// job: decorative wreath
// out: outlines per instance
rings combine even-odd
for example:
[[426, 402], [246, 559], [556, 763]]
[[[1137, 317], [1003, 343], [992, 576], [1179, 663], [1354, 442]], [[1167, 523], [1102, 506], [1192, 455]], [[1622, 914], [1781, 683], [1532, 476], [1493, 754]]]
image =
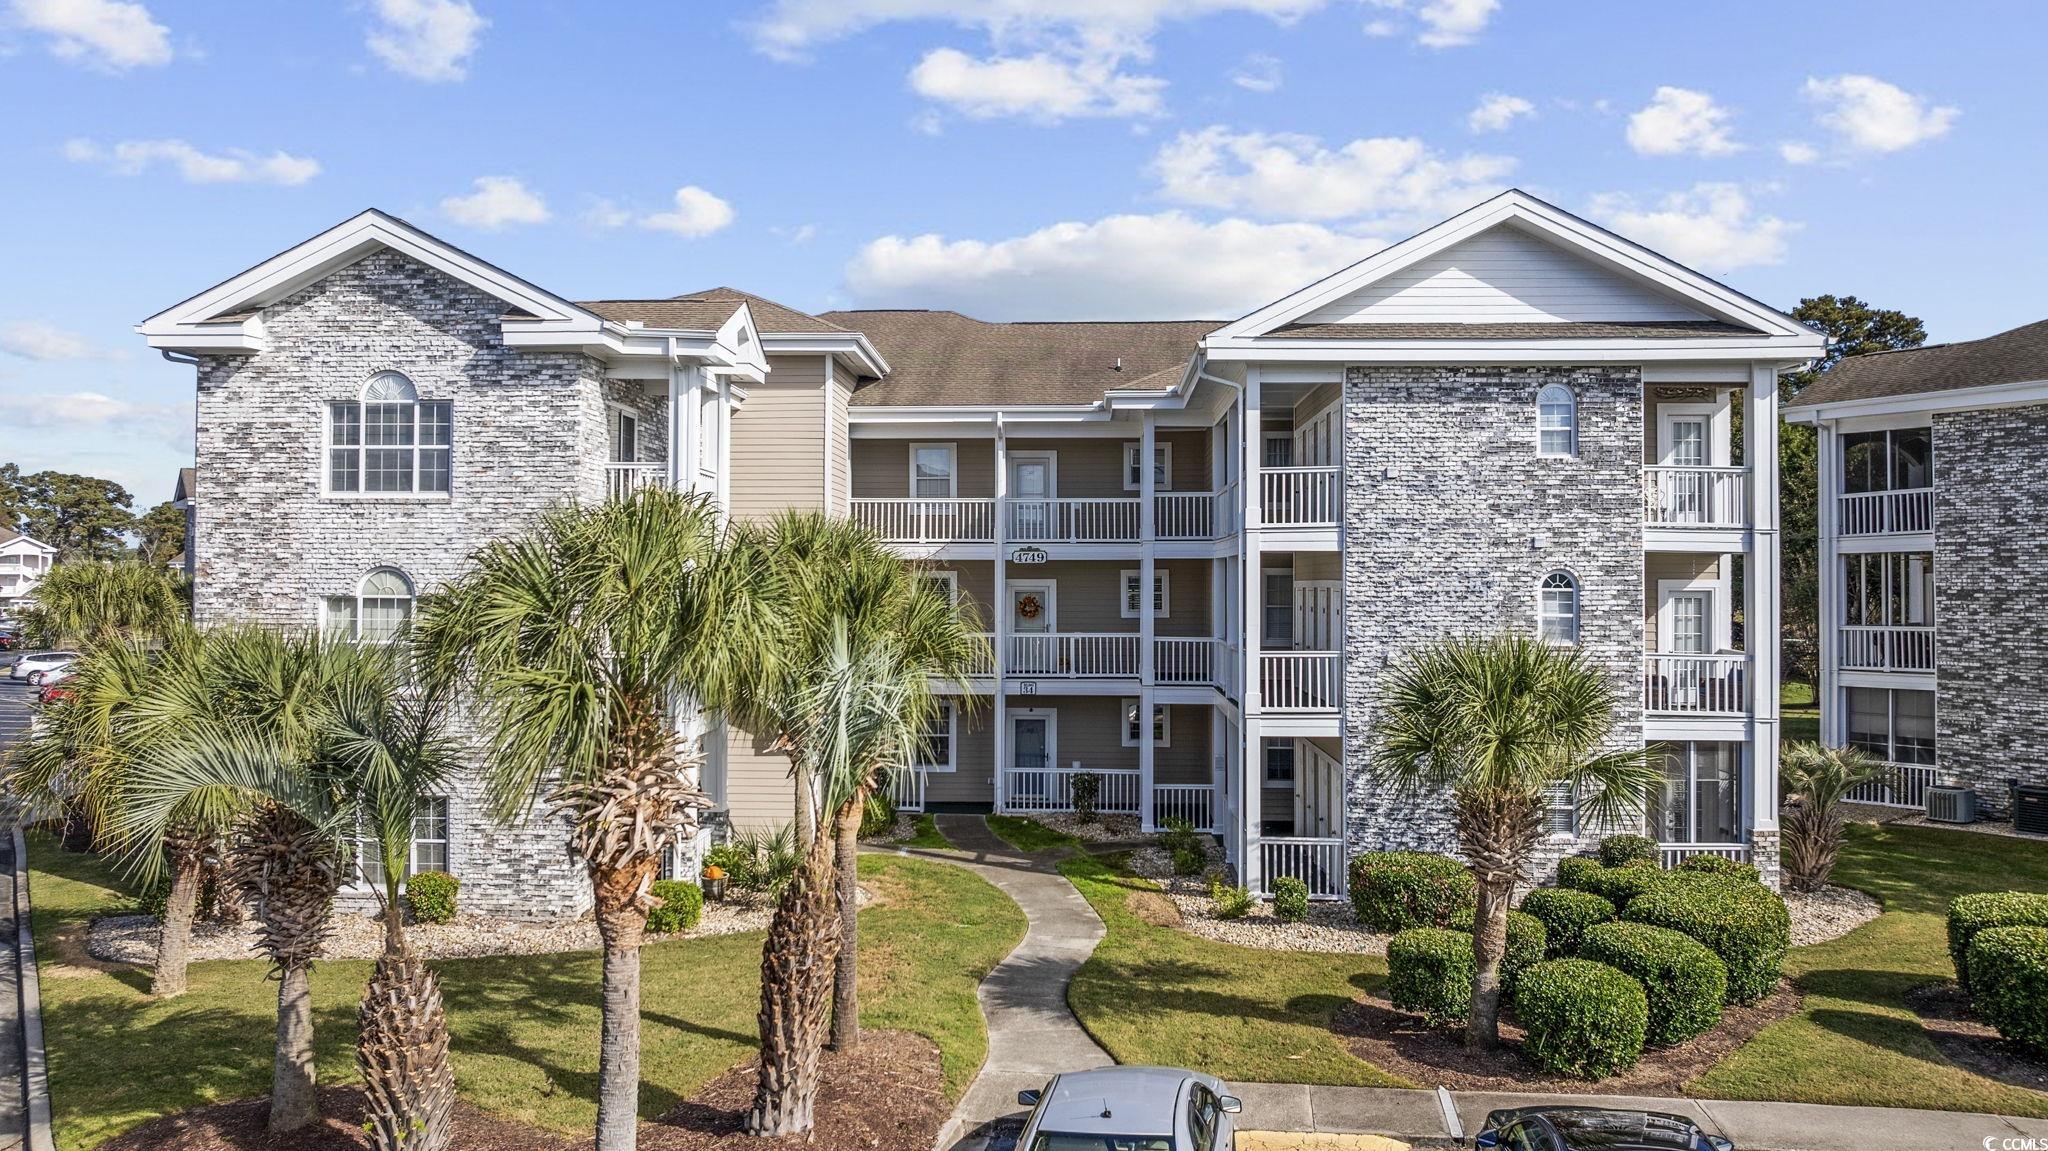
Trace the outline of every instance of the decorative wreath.
[[1043, 606], [1038, 596], [1034, 594], [1028, 594], [1017, 600], [1017, 610], [1020, 617], [1027, 620], [1037, 619], [1042, 613]]

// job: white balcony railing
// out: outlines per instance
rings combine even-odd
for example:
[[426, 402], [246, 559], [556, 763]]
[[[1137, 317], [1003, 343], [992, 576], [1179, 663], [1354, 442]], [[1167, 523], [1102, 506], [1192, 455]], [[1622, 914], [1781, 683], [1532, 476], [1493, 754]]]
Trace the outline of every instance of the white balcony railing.
[[981, 644], [978, 654], [969, 667], [968, 675], [978, 677], [991, 677], [995, 675], [995, 635], [990, 632], [981, 632], [979, 636]]
[[1139, 636], [1135, 633], [1046, 633], [1010, 635], [1003, 667], [1006, 675], [1042, 677], [1136, 677], [1139, 669]]
[[1165, 827], [1172, 820], [1186, 821], [1196, 831], [1215, 832], [1214, 788], [1210, 785], [1159, 784], [1154, 786], [1153, 803], [1153, 821], [1156, 826]]
[[1140, 775], [1133, 769], [1082, 769], [1040, 768], [1009, 768], [1004, 770], [1004, 809], [1010, 811], [1035, 812], [1072, 812], [1072, 779], [1078, 775], [1094, 775], [1100, 779], [1095, 809], [1101, 813], [1134, 815], [1140, 812]]
[[886, 542], [912, 544], [986, 543], [994, 541], [994, 499], [891, 499], [857, 498], [851, 500], [853, 519]]
[[1206, 540], [1217, 538], [1215, 527], [1217, 505], [1214, 492], [1173, 492], [1156, 494], [1154, 498], [1154, 537], [1159, 540]]
[[1938, 768], [1933, 765], [1905, 764], [1886, 764], [1883, 775], [1851, 790], [1847, 795], [1850, 800], [1878, 805], [1924, 810], [1926, 790], [1938, 781]]
[[1324, 651], [1266, 651], [1259, 654], [1259, 681], [1261, 708], [1267, 712], [1334, 712], [1341, 702], [1342, 660], [1340, 653]]
[[912, 770], [897, 770], [892, 773], [888, 782], [888, 793], [898, 811], [922, 812], [924, 808], [926, 777], [924, 772]]
[[1837, 534], [1844, 536], [1883, 534], [1924, 533], [1933, 531], [1933, 495], [1931, 487], [1862, 493], [1846, 493], [1839, 497]]
[[1339, 469], [1334, 467], [1260, 468], [1260, 512], [1264, 526], [1297, 527], [1332, 527], [1337, 524], [1341, 508]]
[[1161, 637], [1155, 639], [1153, 681], [1160, 684], [1216, 684], [1218, 641], [1206, 638]]
[[1644, 685], [1644, 706], [1649, 712], [1692, 715], [1740, 715], [1749, 712], [1751, 696], [1749, 658], [1746, 654], [1713, 655], [1655, 654], [1645, 656]]
[[666, 463], [606, 463], [605, 470], [607, 499], [616, 500], [623, 499], [644, 488], [666, 486], [667, 467]]
[[1706, 854], [1739, 862], [1748, 862], [1750, 858], [1750, 846], [1745, 843], [1659, 843], [1660, 865], [1666, 869], [1675, 868], [1686, 859]]
[[1274, 879], [1286, 876], [1298, 877], [1307, 885], [1311, 898], [1322, 900], [1343, 899], [1346, 890], [1344, 841], [1338, 838], [1262, 837], [1259, 841], [1261, 894], [1272, 895]]
[[1839, 666], [1846, 669], [1888, 671], [1930, 672], [1935, 670], [1935, 629], [1931, 626], [1844, 626], [1839, 629]]
[[1055, 542], [1100, 543], [1135, 542], [1139, 539], [1140, 501], [1135, 498], [1062, 498], [1032, 499], [1010, 498], [1005, 501], [1006, 538], [1014, 542]]
[[1743, 527], [1750, 521], [1747, 503], [1747, 468], [1735, 467], [1653, 467], [1644, 468], [1644, 503], [1645, 523], [1652, 526], [1718, 528]]

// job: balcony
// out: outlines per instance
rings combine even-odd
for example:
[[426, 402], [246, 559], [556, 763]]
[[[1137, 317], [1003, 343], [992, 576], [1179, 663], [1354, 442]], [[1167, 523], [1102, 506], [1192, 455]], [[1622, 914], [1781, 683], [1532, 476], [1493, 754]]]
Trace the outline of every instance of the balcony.
[[1750, 660], [1746, 654], [1709, 655], [1655, 654], [1644, 656], [1644, 706], [1647, 712], [1666, 715], [1699, 716], [1738, 716], [1747, 714], [1751, 706], [1751, 685]]
[[1861, 493], [1847, 493], [1838, 497], [1837, 536], [1849, 536], [1926, 533], [1933, 531], [1933, 493], [1930, 487]]
[[643, 488], [667, 486], [667, 464], [658, 462], [653, 463], [635, 462], [631, 463], [609, 463], [605, 465], [606, 498], [612, 500], [624, 499]]
[[1645, 525], [1666, 528], [1742, 528], [1749, 524], [1747, 492], [1748, 469], [1740, 467], [1672, 467], [1654, 466], [1643, 469]]
[[1934, 627], [1929, 626], [1843, 626], [1838, 630], [1839, 668], [1851, 670], [1919, 672], [1934, 672], [1936, 655]]
[[1140, 637], [1135, 633], [1059, 633], [1010, 635], [1004, 655], [1005, 675], [1044, 678], [1102, 678], [1137, 677], [1139, 670]]
[[962, 543], [990, 543], [994, 541], [995, 503], [994, 499], [892, 499], [856, 498], [850, 501], [854, 520], [887, 543], [932, 545]]
[[1340, 519], [1342, 500], [1340, 473], [1337, 467], [1287, 467], [1259, 469], [1261, 522], [1265, 527], [1335, 527]]
[[1237, 487], [1232, 485], [1219, 492], [1176, 492], [1155, 494], [1154, 537], [1163, 541], [1201, 541], [1226, 538], [1235, 533]]
[[1093, 775], [1100, 780], [1094, 809], [1105, 814], [1137, 815], [1140, 811], [1140, 772], [1134, 769], [1009, 768], [1003, 771], [1003, 789], [1004, 809], [1013, 812], [1068, 812], [1073, 810], [1072, 781], [1077, 775]]
[[1259, 875], [1261, 894], [1272, 895], [1274, 880], [1283, 877], [1292, 877], [1304, 881], [1313, 900], [1336, 900], [1344, 898], [1346, 887], [1345, 843], [1341, 838], [1261, 837], [1257, 842], [1260, 861]]
[[1342, 695], [1342, 655], [1333, 651], [1266, 651], [1259, 654], [1260, 708], [1265, 712], [1335, 713], [1340, 706]]
[[1154, 683], [1171, 685], [1219, 685], [1223, 682], [1218, 677], [1222, 662], [1220, 641], [1207, 638], [1162, 637], [1154, 640]]
[[1206, 784], [1157, 784], [1153, 790], [1153, 823], [1157, 826], [1166, 826], [1173, 821], [1184, 821], [1198, 832], [1213, 832], [1217, 830], [1215, 819], [1214, 788]]
[[1140, 501], [1135, 498], [1011, 498], [1005, 500], [1005, 538], [1013, 543], [1136, 543], [1140, 537]]

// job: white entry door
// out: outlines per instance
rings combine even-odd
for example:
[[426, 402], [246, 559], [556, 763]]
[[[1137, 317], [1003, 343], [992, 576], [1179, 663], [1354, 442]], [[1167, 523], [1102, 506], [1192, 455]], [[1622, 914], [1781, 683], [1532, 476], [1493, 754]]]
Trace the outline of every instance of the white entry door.
[[1057, 641], [1054, 635], [1056, 616], [1056, 581], [1018, 581], [1009, 582], [1008, 589], [1010, 619], [1009, 623], [1011, 655], [1007, 673], [1019, 675], [1054, 675], [1059, 669]]
[[[1671, 656], [1706, 656], [1715, 650], [1717, 641], [1713, 590], [1702, 587], [1667, 587], [1660, 589], [1658, 620], [1658, 651]], [[1683, 709], [1701, 708], [1712, 704], [1726, 688], [1715, 660], [1674, 658], [1662, 660], [1663, 688], [1669, 695], [1669, 705]]]
[[1713, 435], [1714, 410], [1711, 406], [1664, 404], [1659, 409], [1658, 438], [1658, 458], [1660, 466], [1670, 469], [1694, 469], [1665, 472], [1659, 482], [1662, 522], [1669, 524], [1695, 524], [1711, 522], [1712, 504], [1711, 477], [1699, 470], [1714, 466]]
[[1010, 538], [1023, 541], [1043, 541], [1059, 538], [1053, 533], [1057, 524], [1053, 499], [1055, 490], [1054, 459], [1050, 453], [1012, 453], [1009, 458], [1008, 493], [1011, 511]]

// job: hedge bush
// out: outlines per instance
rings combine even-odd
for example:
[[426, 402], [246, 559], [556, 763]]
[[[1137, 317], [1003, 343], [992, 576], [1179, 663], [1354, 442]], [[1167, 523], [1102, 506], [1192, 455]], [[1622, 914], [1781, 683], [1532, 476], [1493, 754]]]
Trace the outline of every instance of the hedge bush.
[[1306, 918], [1309, 904], [1309, 890], [1305, 880], [1292, 876], [1282, 876], [1273, 881], [1273, 907], [1276, 918], [1286, 922], [1297, 922]]
[[651, 892], [662, 904], [648, 913], [647, 931], [657, 934], [673, 934], [694, 928], [701, 919], [704, 899], [701, 888], [697, 884], [678, 880], [659, 880], [652, 884]]
[[1170, 856], [1189, 850], [1200, 852], [1204, 850], [1203, 837], [1194, 831], [1192, 823], [1182, 819], [1168, 819], [1165, 824], [1165, 830], [1159, 833], [1159, 844]]
[[1577, 890], [1587, 890], [1583, 885], [1589, 876], [1603, 868], [1596, 858], [1585, 856], [1568, 856], [1559, 860], [1557, 868], [1557, 883], [1561, 887]]
[[893, 833], [897, 817], [897, 808], [892, 796], [882, 793], [872, 793], [865, 799], [858, 837], [864, 839], [878, 838]]
[[1674, 880], [1674, 874], [1654, 867], [1636, 865], [1608, 867], [1595, 864], [1589, 867], [1575, 868], [1571, 874], [1567, 885], [1579, 890], [1588, 891], [1605, 898], [1620, 911], [1634, 899], [1648, 892], [1670, 885]]
[[1630, 834], [1608, 836], [1598, 847], [1599, 860], [1602, 865], [1611, 868], [1634, 866], [1656, 866], [1659, 862], [1659, 848], [1655, 841], [1645, 836]]
[[1522, 973], [1514, 1004], [1514, 1017], [1527, 1031], [1521, 1052], [1542, 1070], [1589, 1079], [1603, 1078], [1634, 1066], [1641, 1056], [1648, 1024], [1648, 1000], [1642, 985], [1622, 971], [1588, 959], [1567, 958], [1537, 964]]
[[1198, 876], [1206, 869], [1208, 861], [1206, 853], [1200, 847], [1181, 847], [1172, 851], [1172, 864], [1175, 875], [1186, 877]]
[[1546, 958], [1558, 958], [1576, 955], [1586, 931], [1596, 925], [1612, 921], [1616, 916], [1616, 909], [1610, 901], [1590, 892], [1560, 887], [1534, 889], [1522, 900], [1521, 911], [1537, 919], [1545, 928]]
[[1213, 914], [1219, 919], [1232, 920], [1241, 918], [1247, 915], [1256, 901], [1246, 886], [1232, 886], [1224, 884], [1218, 879], [1212, 879], [1210, 887]]
[[1703, 854], [1691, 856], [1680, 862], [1677, 867], [1678, 871], [1691, 874], [1704, 874], [1719, 877], [1746, 879], [1755, 882], [1761, 882], [1761, 875], [1754, 865], [1718, 855]]
[[2041, 1055], [2048, 1055], [2048, 928], [2033, 926], [1999, 926], [1982, 929], [1973, 936], [1966, 956], [1973, 981], [1972, 1006], [2006, 1038]]
[[1965, 992], [1971, 991], [1972, 985], [1968, 969], [1968, 950], [1976, 933], [1987, 928], [2025, 926], [2048, 926], [2048, 894], [2017, 892], [1988, 892], [1960, 896], [1951, 901], [1947, 918], [1947, 929], [1949, 949], [1959, 984]]
[[1702, 943], [1722, 961], [1727, 971], [1726, 1002], [1749, 1003], [1761, 999], [1776, 987], [1790, 942], [1790, 919], [1785, 903], [1778, 895], [1760, 884], [1693, 874], [1640, 895], [1623, 908], [1621, 919], [1679, 931]]
[[1476, 903], [1476, 883], [1467, 869], [1457, 860], [1430, 852], [1362, 852], [1353, 858], [1350, 869], [1350, 895], [1359, 922], [1377, 932], [1391, 933], [1422, 926], [1444, 927], [1458, 911], [1471, 909]]
[[1596, 925], [1586, 932], [1579, 954], [1583, 958], [1603, 963], [1636, 979], [1643, 987], [1648, 1003], [1647, 1044], [1654, 1047], [1669, 1046], [1709, 1031], [1718, 1024], [1727, 989], [1727, 970], [1722, 961], [1700, 942], [1680, 932], [1639, 923], [1612, 922]]
[[1473, 938], [1464, 932], [1436, 927], [1414, 927], [1399, 932], [1389, 941], [1387, 953], [1389, 976], [1387, 987], [1389, 999], [1396, 1008], [1422, 1015], [1429, 1024], [1439, 1026], [1465, 1019], [1470, 1013], [1474, 967]]
[[413, 921], [417, 923], [440, 924], [452, 921], [456, 914], [460, 881], [448, 873], [436, 871], [423, 871], [411, 875], [406, 879], [404, 896]]
[[[1507, 918], [1506, 945], [1500, 968], [1500, 984], [1505, 994], [1511, 996], [1520, 972], [1546, 958], [1547, 932], [1543, 923], [1532, 915], [1519, 911], [1510, 911]], [[1476, 909], [1458, 913], [1448, 926], [1454, 930], [1472, 934], [1475, 928]]]

